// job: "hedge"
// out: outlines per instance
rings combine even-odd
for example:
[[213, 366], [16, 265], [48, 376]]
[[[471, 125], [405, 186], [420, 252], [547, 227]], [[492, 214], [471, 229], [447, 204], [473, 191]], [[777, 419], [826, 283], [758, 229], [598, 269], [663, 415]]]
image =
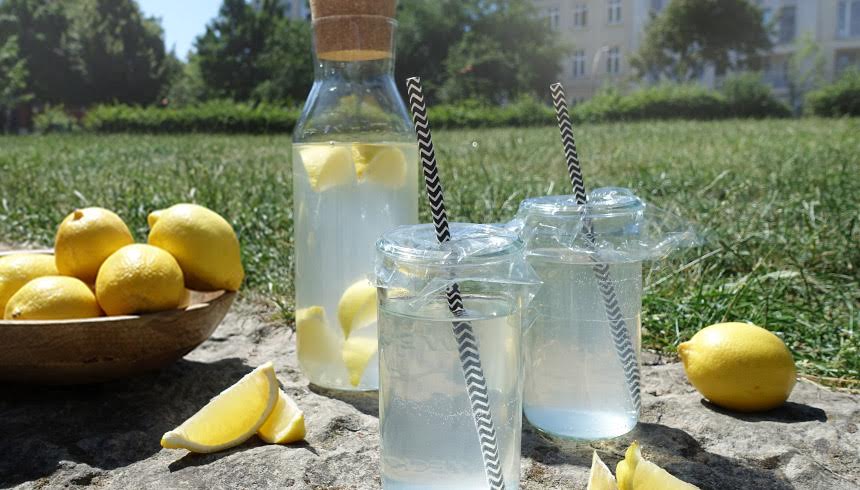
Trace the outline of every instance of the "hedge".
[[[786, 105], [775, 98], [768, 87], [755, 78], [743, 77], [726, 82], [721, 93], [696, 85], [661, 85], [640, 89], [624, 95], [611, 88], [572, 109], [572, 118], [577, 122], [630, 121], [648, 119], [716, 119], [736, 117], [790, 117], [790, 111]], [[99, 106], [89, 112], [84, 121], [85, 128], [97, 132], [175, 133], [199, 132], [214, 133], [288, 133], [292, 130], [300, 114], [298, 109], [264, 105], [255, 106], [224, 101], [218, 101], [185, 108], [135, 107], [120, 105]], [[439, 104], [430, 108], [430, 119], [433, 128], [470, 128], [516, 126], [538, 126], [555, 124], [555, 113], [549, 105], [533, 97], [523, 97], [503, 106], [493, 106], [474, 101], [466, 101], [456, 104]]]
[[826, 87], [809, 93], [806, 98], [807, 110], [815, 115], [827, 117], [854, 116], [860, 116], [860, 70], [849, 70], [836, 82]]
[[182, 108], [138, 107], [123, 105], [104, 105], [95, 107], [84, 117], [84, 127], [89, 130], [98, 132], [165, 133], [187, 133], [191, 132], [214, 133], [287, 133], [292, 131], [300, 114], [299, 110], [264, 105], [254, 106], [226, 101], [214, 101], [195, 106]]

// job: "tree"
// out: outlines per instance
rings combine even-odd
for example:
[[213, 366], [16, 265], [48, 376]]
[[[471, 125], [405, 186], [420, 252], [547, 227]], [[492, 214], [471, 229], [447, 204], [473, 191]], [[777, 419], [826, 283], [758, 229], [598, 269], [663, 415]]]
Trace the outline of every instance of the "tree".
[[143, 16], [135, 0], [79, 0], [73, 19], [73, 31], [80, 44], [80, 55], [85, 75], [84, 89], [80, 98], [84, 104], [115, 102], [121, 102], [129, 104], [150, 104], [158, 99], [171, 75], [170, 70], [174, 66], [165, 50], [163, 32], [157, 21]]
[[11, 112], [20, 104], [27, 101], [32, 96], [26, 92], [27, 69], [25, 61], [19, 55], [17, 36], [11, 36], [4, 41], [0, 41], [0, 132], [9, 132], [11, 119]]
[[818, 88], [823, 84], [826, 62], [825, 58], [813, 36], [807, 32], [796, 41], [794, 52], [788, 57], [786, 75], [788, 83], [788, 93], [790, 106], [796, 111], [800, 110], [807, 93]]
[[699, 76], [708, 65], [713, 65], [719, 75], [731, 70], [757, 67], [762, 55], [772, 46], [762, 19], [761, 10], [747, 0], [672, 0], [663, 12], [653, 18], [647, 27], [642, 46], [631, 63], [640, 75], [686, 82]]
[[444, 63], [447, 78], [442, 87], [441, 92], [445, 100], [476, 99], [498, 103], [507, 102], [522, 94], [531, 94], [547, 99], [548, 88], [561, 69], [560, 63], [568, 47], [562, 44], [553, 30], [547, 28], [544, 21], [534, 16], [531, 2], [524, 0], [501, 0], [493, 2], [473, 0], [467, 13], [466, 18], [470, 20], [463, 26], [464, 34], [450, 49]]
[[36, 100], [49, 103], [65, 103], [74, 98], [82, 89], [84, 72], [79, 53], [79, 44], [70, 30], [70, 20], [67, 3], [50, 0], [6, 0], [0, 3], [0, 43], [13, 36], [17, 38], [20, 56], [25, 60], [27, 68], [26, 87]]
[[255, 87], [252, 94], [254, 100], [294, 104], [300, 104], [308, 94], [313, 79], [314, 71], [310, 49], [312, 36], [310, 24], [306, 22], [282, 18], [267, 41], [263, 52], [259, 58], [260, 67], [265, 74], [264, 80]]
[[268, 41], [276, 32], [284, 15], [283, 8], [277, 0], [263, 0], [251, 5], [242, 0], [224, 0], [217, 17], [208, 25], [205, 33], [196, 40], [195, 45], [199, 61], [200, 71], [206, 83], [209, 96], [245, 101], [250, 99], [258, 83], [263, 80], [267, 79], [268, 73], [261, 59]]

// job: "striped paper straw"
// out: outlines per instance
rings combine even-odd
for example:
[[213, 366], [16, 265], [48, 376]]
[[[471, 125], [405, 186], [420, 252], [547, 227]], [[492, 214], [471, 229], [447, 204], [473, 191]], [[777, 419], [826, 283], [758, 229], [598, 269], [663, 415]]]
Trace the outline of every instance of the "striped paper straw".
[[[476, 339], [471, 324], [466, 321], [455, 321], [452, 325], [458, 348], [459, 356], [474, 420], [481, 447], [482, 455], [489, 486], [493, 490], [500, 490], [506, 488], [500, 462], [496, 433], [489, 404], [487, 383], [483, 372]], [[423, 93], [419, 77], [407, 78], [407, 90], [419, 147], [428, 198], [438, 241], [443, 243], [451, 239], [441, 183], [439, 178], [436, 160]], [[456, 316], [462, 316], [465, 312], [458, 284], [454, 283], [446, 291], [447, 301], [450, 311]]]
[[[610, 274], [608, 264], [599, 262], [596, 253], [590, 253], [589, 256], [593, 262], [592, 266], [604, 304], [614, 344], [625, 378], [631, 400], [637, 412], [641, 410], [640, 377], [640, 369], [631, 337], [619, 305]], [[580, 164], [574, 138], [564, 90], [562, 83], [555, 83], [550, 87], [569, 173], [575, 196], [578, 204], [586, 204], [587, 198]], [[585, 225], [586, 245], [590, 252], [595, 252], [597, 248], [591, 219], [586, 214]]]

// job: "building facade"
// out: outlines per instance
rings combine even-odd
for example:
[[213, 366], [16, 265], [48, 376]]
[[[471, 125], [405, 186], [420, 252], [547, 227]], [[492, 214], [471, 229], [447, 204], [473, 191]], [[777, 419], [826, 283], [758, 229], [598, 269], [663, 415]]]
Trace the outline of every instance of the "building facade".
[[[592, 97], [600, 87], [610, 84], [629, 86], [633, 76], [629, 59], [639, 50], [645, 30], [653, 15], [659, 14], [671, 0], [532, 0], [539, 16], [545, 19], [550, 28], [559, 32], [563, 40], [572, 46], [571, 54], [563, 61], [560, 79], [564, 83], [571, 104]], [[777, 95], [788, 96], [788, 61], [807, 35], [819, 46], [824, 62], [823, 78], [830, 82], [850, 67], [860, 67], [860, 0], [755, 0], [762, 10], [765, 23], [772, 25], [774, 48], [765, 63], [764, 79], [773, 86]], [[700, 79], [700, 83], [713, 88], [720, 81], [712, 69], [706, 69]]]

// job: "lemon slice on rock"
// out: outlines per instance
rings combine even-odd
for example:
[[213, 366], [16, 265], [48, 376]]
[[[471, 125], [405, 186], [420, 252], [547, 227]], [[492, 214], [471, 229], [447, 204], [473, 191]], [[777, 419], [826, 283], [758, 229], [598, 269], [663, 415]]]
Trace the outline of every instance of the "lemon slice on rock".
[[240, 444], [255, 434], [269, 417], [278, 402], [278, 384], [272, 363], [270, 362], [259, 367], [222, 392], [178, 427], [164, 434], [161, 440], [162, 447], [172, 449], [185, 449], [199, 453], [211, 453]]
[[350, 334], [355, 330], [373, 324], [377, 319], [377, 289], [368, 279], [363, 279], [356, 282], [346, 289], [341, 298], [338, 305], [338, 319], [343, 330], [345, 338], [349, 338]]
[[372, 337], [352, 337], [345, 342], [342, 355], [345, 364], [349, 373], [350, 382], [354, 388], [358, 386], [370, 360], [374, 357], [378, 349], [378, 343], [376, 338]]
[[286, 444], [299, 441], [304, 439], [306, 432], [303, 413], [299, 408], [294, 400], [282, 390], [279, 389], [277, 402], [270, 416], [258, 430], [259, 437], [266, 442], [277, 444]]
[[407, 165], [404, 153], [398, 148], [390, 145], [370, 144], [355, 144], [352, 148], [353, 159], [355, 163], [355, 171], [359, 181], [367, 181], [377, 183], [390, 188], [400, 188], [406, 183]]
[[296, 339], [299, 362], [306, 371], [315, 372], [314, 367], [325, 367], [340, 361], [340, 356], [342, 340], [328, 327], [324, 308], [319, 305], [296, 310]]
[[616, 473], [620, 490], [698, 490], [696, 486], [685, 482], [675, 477], [655, 464], [642, 458], [638, 442], [634, 441], [627, 450], [624, 459], [617, 464]]
[[586, 490], [618, 490], [618, 486], [614, 477], [608, 468], [595, 451], [594, 450], [588, 484]]
[[301, 160], [307, 174], [311, 188], [316, 192], [322, 192], [335, 187], [349, 183], [354, 180], [355, 172], [352, 161], [352, 156], [347, 148], [342, 146], [314, 145], [301, 148], [299, 152]]

